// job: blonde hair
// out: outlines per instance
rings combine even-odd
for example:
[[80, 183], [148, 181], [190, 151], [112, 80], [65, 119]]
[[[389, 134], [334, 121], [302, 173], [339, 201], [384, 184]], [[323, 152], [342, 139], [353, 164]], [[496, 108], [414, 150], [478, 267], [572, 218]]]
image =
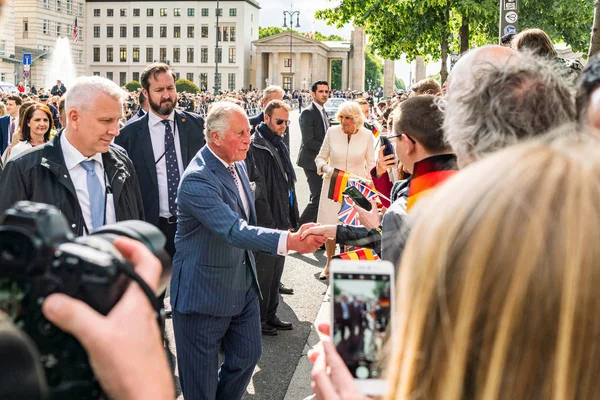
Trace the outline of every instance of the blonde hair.
[[461, 171], [414, 208], [413, 213], [417, 217], [401, 263], [397, 294], [396, 332], [392, 338], [392, 350], [387, 372], [389, 387], [386, 399], [433, 399], [450, 400], [473, 399], [600, 399], [600, 381], [597, 376], [600, 365], [600, 293], [600, 226], [600, 140], [592, 135], [572, 135], [574, 127], [562, 129], [560, 138], [523, 144], [503, 150]]
[[340, 104], [336, 117], [336, 118], [340, 123], [340, 116], [348, 116], [354, 119], [356, 129], [360, 129], [364, 123], [364, 115], [359, 105], [356, 101], [347, 101]]

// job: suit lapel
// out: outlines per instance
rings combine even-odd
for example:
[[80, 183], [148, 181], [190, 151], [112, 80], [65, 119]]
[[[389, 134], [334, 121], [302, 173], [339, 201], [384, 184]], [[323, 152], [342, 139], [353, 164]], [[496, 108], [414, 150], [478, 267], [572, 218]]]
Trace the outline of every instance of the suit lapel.
[[183, 113], [177, 110], [175, 112], [175, 120], [177, 127], [177, 131], [179, 135], [180, 147], [180, 155], [181, 153], [184, 168], [186, 168], [190, 160], [190, 156], [188, 152], [189, 146], [189, 136], [188, 125], [187, 119]]
[[148, 125], [149, 121], [149, 111], [142, 119], [143, 122], [139, 131], [138, 132], [139, 144], [142, 148], [141, 149], [145, 162], [153, 183], [157, 191], [158, 189], [157, 176], [156, 172], [156, 168], [153, 149], [152, 146], [152, 142]]
[[246, 167], [244, 162], [236, 162], [236, 168], [249, 204], [250, 215], [248, 221], [250, 225], [254, 225], [256, 222], [256, 218], [254, 206], [254, 197], [249, 185], [249, 179], [246, 171]]

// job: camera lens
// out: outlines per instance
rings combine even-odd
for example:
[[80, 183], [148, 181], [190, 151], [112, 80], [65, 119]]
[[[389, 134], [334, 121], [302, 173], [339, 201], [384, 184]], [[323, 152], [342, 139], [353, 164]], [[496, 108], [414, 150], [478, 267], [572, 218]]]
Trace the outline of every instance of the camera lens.
[[[14, 231], [0, 231], [0, 269], [23, 267], [25, 267], [31, 264], [36, 253], [32, 240], [28, 235]], [[25, 271], [21, 271], [23, 274]]]

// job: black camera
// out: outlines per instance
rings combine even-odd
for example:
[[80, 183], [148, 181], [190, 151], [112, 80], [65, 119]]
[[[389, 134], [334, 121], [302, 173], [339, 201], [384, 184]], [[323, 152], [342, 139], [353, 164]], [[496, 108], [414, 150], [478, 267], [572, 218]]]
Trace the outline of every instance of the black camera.
[[139, 283], [157, 311], [157, 316], [162, 330], [164, 326], [164, 311], [151, 290], [133, 270], [132, 266], [112, 244], [116, 236], [126, 236], [142, 242], [160, 259], [163, 265], [162, 286], [155, 293], [161, 293], [166, 285], [171, 268], [170, 259], [164, 250], [165, 237], [155, 226], [142, 221], [127, 221], [102, 227], [88, 236], [76, 238], [58, 209], [50, 205], [22, 201], [17, 203], [0, 217], [0, 309], [36, 343], [51, 399], [98, 399], [102, 392], [89, 364], [87, 354], [76, 339], [51, 324], [42, 314], [41, 307], [45, 298], [52, 293], [63, 293], [84, 302], [105, 316], [118, 301], [133, 278]]

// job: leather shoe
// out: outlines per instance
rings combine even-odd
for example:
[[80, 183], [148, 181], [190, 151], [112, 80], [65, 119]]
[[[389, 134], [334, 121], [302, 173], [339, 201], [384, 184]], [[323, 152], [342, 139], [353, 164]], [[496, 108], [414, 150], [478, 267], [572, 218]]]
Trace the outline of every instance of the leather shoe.
[[270, 320], [267, 322], [268, 326], [274, 327], [278, 330], [291, 330], [293, 325], [289, 322], [285, 322], [280, 320], [279, 318], [275, 317], [274, 319]]
[[262, 324], [261, 329], [263, 335], [272, 336], [276, 336], [277, 334], [277, 329], [269, 324]]
[[294, 294], [294, 290], [291, 288], [287, 287], [282, 283], [280, 283], [279, 286], [279, 293], [282, 294], [288, 295], [292, 295]]

